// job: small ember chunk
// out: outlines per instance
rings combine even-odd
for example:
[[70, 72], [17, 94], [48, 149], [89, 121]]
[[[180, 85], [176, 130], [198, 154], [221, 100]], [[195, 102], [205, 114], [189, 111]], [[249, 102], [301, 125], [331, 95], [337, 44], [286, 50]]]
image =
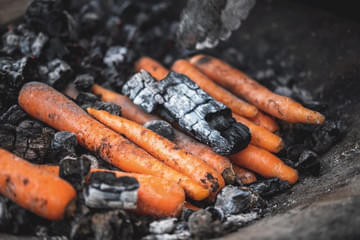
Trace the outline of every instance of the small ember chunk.
[[94, 77], [92, 75], [88, 74], [81, 74], [76, 77], [74, 83], [76, 87], [77, 90], [82, 91], [89, 91], [93, 85], [95, 81]]
[[221, 191], [218, 195], [216, 200], [215, 207], [222, 210], [226, 216], [240, 213], [250, 208], [255, 205], [258, 200], [258, 196], [257, 196], [251, 191], [247, 188], [243, 187], [238, 187], [230, 185], [229, 185], [224, 188]]
[[138, 192], [139, 185], [138, 181], [134, 178], [130, 177], [123, 177], [117, 178], [114, 173], [104, 172], [96, 172], [91, 174], [89, 184], [84, 192], [85, 200], [86, 205], [92, 208], [113, 208], [132, 209], [136, 209], [137, 196]]
[[144, 126], [145, 127], [149, 129], [166, 138], [171, 141], [175, 138], [175, 135], [173, 127], [167, 122], [163, 120], [154, 120], [145, 123]]
[[51, 148], [53, 151], [53, 156], [57, 158], [58, 159], [60, 159], [72, 153], [75, 153], [75, 149], [77, 145], [77, 139], [75, 134], [69, 132], [63, 131], [59, 132], [57, 132], [52, 140], [51, 144]]
[[283, 192], [290, 188], [291, 186], [287, 181], [281, 180], [278, 178], [270, 178], [272, 179], [268, 179], [261, 181], [256, 182], [250, 185], [249, 188], [260, 195], [262, 197], [268, 197], [273, 195], [279, 193]]
[[182, 129], [194, 136], [198, 140], [211, 146], [215, 152], [224, 155], [234, 154], [247, 146], [250, 140], [249, 128], [235, 121], [231, 115], [231, 110], [221, 103], [215, 100], [184, 75], [172, 72], [168, 74], [166, 78], [158, 82], [147, 72], [141, 69], [140, 73], [135, 74], [123, 87], [123, 93], [133, 100], [134, 103], [139, 106], [148, 113], [158, 110], [169, 121], [176, 121]]

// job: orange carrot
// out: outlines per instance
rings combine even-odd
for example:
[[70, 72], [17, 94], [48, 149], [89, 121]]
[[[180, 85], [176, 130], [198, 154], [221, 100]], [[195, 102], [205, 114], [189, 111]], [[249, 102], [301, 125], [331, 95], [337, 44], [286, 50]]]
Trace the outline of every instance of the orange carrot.
[[254, 117], [249, 119], [257, 125], [262, 127], [270, 131], [270, 132], [274, 132], [280, 129], [279, 128], [279, 127], [275, 120], [271, 117], [265, 114], [260, 111], [258, 111], [258, 114]]
[[239, 177], [242, 183], [245, 184], [250, 184], [257, 181], [255, 174], [246, 169], [238, 167], [239, 166], [233, 165], [233, 168], [235, 172], [237, 177]]
[[167, 166], [123, 137], [103, 125], [91, 117], [76, 104], [54, 89], [45, 84], [37, 82], [31, 82], [24, 85], [20, 92], [18, 100], [21, 107], [32, 116], [42, 121], [59, 130], [72, 132], [76, 135], [79, 143], [90, 150], [99, 154], [103, 159], [125, 171], [155, 175], [180, 184], [191, 198], [199, 200], [204, 199], [209, 195], [209, 191], [205, 189], [188, 177]]
[[159, 81], [165, 78], [169, 72], [166, 68], [163, 67], [160, 63], [153, 59], [148, 57], [141, 57], [135, 64], [135, 69], [137, 72], [143, 69], [150, 73], [155, 79]]
[[[210, 166], [214, 168], [219, 174], [221, 174], [227, 184], [232, 184], [235, 180], [235, 173], [233, 172], [231, 164], [228, 158], [214, 153], [210, 147], [199, 142], [187, 135], [175, 129], [174, 128], [175, 136], [173, 141], [178, 147], [183, 149], [197, 156], [205, 162]], [[160, 120], [160, 118], [156, 116], [145, 113], [128, 98], [127, 97], [101, 87], [101, 86], [95, 84], [92, 90], [95, 95], [100, 95], [102, 100], [105, 101], [112, 102], [120, 106], [122, 110], [122, 116], [139, 124], [144, 124], [149, 121], [156, 120]]]
[[177, 183], [165, 180], [155, 176], [149, 175], [129, 173], [118, 171], [102, 169], [91, 169], [90, 174], [94, 172], [109, 172], [114, 173], [116, 177], [121, 177], [125, 176], [132, 177], [136, 178], [139, 183], [137, 206], [135, 212], [139, 214], [150, 215], [158, 217], [171, 217], [178, 216], [181, 211], [185, 201], [185, 197], [184, 190]]
[[155, 157], [161, 160], [166, 164], [178, 171], [186, 175], [194, 180], [199, 184], [208, 189], [213, 193], [217, 193], [225, 185], [222, 177], [212, 168], [205, 163], [200, 159], [190, 153], [178, 148], [174, 143], [150, 130], [132, 121], [109, 113], [105, 111], [88, 108], [87, 111], [94, 117], [102, 123], [117, 132], [124, 135], [133, 142], [144, 149]]
[[325, 119], [323, 115], [315, 111], [305, 108], [300, 104], [287, 97], [277, 95], [258, 83], [242, 72], [232, 67], [219, 59], [203, 55], [197, 55], [191, 58], [190, 62], [215, 81], [226, 88], [238, 95], [245, 98], [246, 100], [260, 109], [278, 118], [291, 122], [298, 122], [316, 124], [322, 124]]
[[294, 184], [298, 179], [298, 175], [296, 170], [288, 166], [282, 162], [279, 158], [267, 151], [263, 149], [257, 147], [250, 144], [249, 146], [240, 152], [229, 157], [235, 164], [253, 171], [267, 178], [273, 177], [277, 177], [283, 180], [285, 180], [292, 184]]
[[38, 168], [32, 164], [3, 149], [0, 148], [0, 193], [7, 197], [21, 206], [36, 214], [48, 219], [54, 220], [58, 220], [68, 215], [72, 215], [75, 209], [75, 204], [76, 192], [70, 184], [58, 177], [56, 177]]
[[39, 169], [39, 170], [47, 172], [47, 173], [52, 175], [55, 176], [59, 176], [60, 172], [60, 167], [57, 165], [50, 165], [46, 164], [42, 164], [40, 165], [35, 165], [33, 166]]
[[277, 153], [278, 152], [283, 148], [284, 144], [281, 138], [266, 129], [262, 127], [258, 126], [250, 121], [238, 115], [234, 114], [233, 113], [233, 117], [236, 121], [241, 123], [245, 125], [249, 128], [251, 135], [251, 142], [252, 144], [263, 148], [271, 152]]
[[175, 62], [172, 66], [172, 70], [179, 73], [183, 74], [190, 78], [193, 81], [202, 89], [218, 101], [229, 107], [233, 112], [242, 116], [249, 117], [249, 118], [254, 117], [258, 112], [257, 108], [245, 102], [218, 85], [201, 72], [194, 66], [187, 61], [182, 59]]

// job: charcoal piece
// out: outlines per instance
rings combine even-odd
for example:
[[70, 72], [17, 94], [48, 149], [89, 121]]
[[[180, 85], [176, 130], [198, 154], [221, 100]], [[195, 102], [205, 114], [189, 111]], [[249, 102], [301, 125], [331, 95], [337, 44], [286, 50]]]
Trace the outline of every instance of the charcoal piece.
[[278, 178], [269, 178], [271, 179], [267, 179], [250, 184], [249, 188], [251, 189], [262, 197], [269, 197], [279, 193], [284, 192], [290, 188], [292, 186], [286, 181], [282, 180]]
[[7, 123], [11, 124], [16, 125], [27, 117], [27, 114], [23, 111], [19, 105], [15, 104], [16, 105], [11, 106], [7, 111], [0, 116], [0, 123]]
[[184, 221], [188, 221], [188, 219], [191, 215], [191, 214], [195, 212], [195, 211], [189, 208], [183, 207], [181, 214], [180, 219]]
[[64, 131], [60, 131], [55, 134], [51, 142], [51, 146], [52, 154], [53, 157], [59, 160], [68, 155], [75, 153], [75, 149], [78, 143], [77, 140], [76, 135], [72, 133]]
[[82, 74], [80, 75], [79, 75], [75, 78], [74, 83], [76, 87], [76, 89], [82, 92], [85, 91], [90, 91], [95, 81], [94, 77], [92, 75], [88, 74]]
[[241, 21], [245, 20], [255, 3], [255, 0], [221, 0], [223, 1], [215, 0], [189, 0], [181, 15], [181, 18], [177, 32], [177, 40], [180, 45], [185, 48], [194, 49], [212, 48], [216, 46], [220, 40], [225, 40], [229, 38], [231, 34], [231, 31], [236, 30], [241, 25]]
[[98, 110], [103, 110], [108, 112], [114, 115], [120, 116], [121, 114], [121, 107], [118, 105], [113, 103], [100, 101], [98, 97], [93, 94], [89, 93], [82, 92], [76, 97], [76, 102], [85, 110], [88, 108], [94, 108]]
[[14, 32], [13, 30], [10, 30], [2, 36], [2, 43], [3, 49], [2, 47], [1, 51], [9, 55], [16, 51], [18, 48], [21, 37]]
[[217, 208], [213, 207], [215, 206], [208, 206], [210, 207], [206, 207], [205, 210], [209, 211], [212, 215], [213, 219], [216, 219], [222, 222], [225, 220], [225, 215], [224, 213], [221, 209]]
[[312, 145], [310, 146], [312, 150], [319, 154], [322, 154], [326, 152], [336, 143], [342, 138], [345, 133], [346, 129], [346, 127], [343, 121], [339, 120], [326, 120], [324, 124], [316, 129], [312, 134]]
[[121, 107], [119, 105], [112, 103], [108, 102], [98, 101], [92, 107], [98, 110], [103, 110], [108, 112], [112, 114], [117, 116], [121, 116]]
[[103, 213], [97, 213], [92, 216], [90, 224], [93, 237], [92, 239], [97, 240], [102, 240], [125, 239], [134, 239], [135, 231], [135, 227], [127, 213], [121, 210], [110, 210], [112, 211], [107, 211]]
[[18, 156], [35, 163], [43, 163], [45, 159], [49, 153], [52, 139], [55, 133], [55, 131], [39, 122], [34, 120], [23, 120], [16, 128], [16, 137], [14, 153]]
[[306, 147], [302, 144], [296, 144], [289, 146], [286, 150], [286, 157], [291, 160], [291, 161], [296, 162], [300, 155], [305, 149]]
[[48, 37], [44, 34], [40, 32], [32, 43], [31, 48], [31, 50], [32, 56], [39, 57], [41, 55], [42, 51], [42, 50], [47, 42], [48, 41]]
[[151, 120], [153, 121], [146, 122], [143, 126], [155, 132], [163, 137], [164, 137], [171, 141], [174, 140], [175, 136], [175, 133], [173, 127], [167, 122], [163, 120]]
[[110, 68], [115, 68], [125, 61], [126, 55], [128, 51], [127, 48], [120, 46], [112, 46], [107, 50], [103, 61], [104, 61], [104, 65], [105, 64]]
[[221, 191], [217, 196], [215, 207], [219, 209], [227, 216], [240, 213], [250, 208], [255, 205], [259, 198], [251, 191], [247, 188], [243, 187], [238, 187], [229, 185], [224, 188]]
[[192, 214], [189, 218], [188, 223], [189, 230], [192, 235], [200, 238], [215, 237], [218, 233], [222, 232], [222, 226], [220, 220], [214, 219], [212, 213], [204, 209], [200, 209]]
[[49, 62], [48, 62], [46, 66], [40, 66], [39, 69], [40, 74], [44, 81], [51, 86], [52, 86], [57, 89], [61, 89], [64, 88], [71, 79], [72, 72], [72, 68], [64, 61], [59, 59], [55, 59]]
[[[125, 78], [126, 80], [128, 76], [123, 76], [123, 74], [120, 74], [118, 70], [114, 68], [106, 68], [101, 71], [101, 76], [102, 74], [103, 78], [107, 80], [106, 85], [107, 83], [109, 87], [113, 88], [118, 91], [121, 91], [121, 89], [125, 82]], [[107, 86], [105, 85], [104, 85], [105, 87]]]
[[83, 161], [88, 161], [90, 164], [90, 168], [99, 168], [99, 161], [95, 156], [88, 154], [83, 154], [80, 156], [80, 160]]
[[316, 153], [310, 150], [304, 150], [300, 155], [297, 162], [295, 164], [295, 168], [296, 168], [302, 173], [309, 173], [314, 176], [319, 176], [320, 172], [320, 162]]
[[76, 103], [80, 105], [90, 104], [94, 104], [95, 102], [100, 101], [98, 97], [95, 95], [91, 93], [84, 92], [80, 92], [76, 98]]
[[59, 162], [60, 168], [60, 169], [59, 173], [60, 177], [66, 180], [72, 184], [77, 190], [79, 190], [83, 187], [85, 180], [86, 176], [87, 177], [90, 170], [90, 161], [86, 158], [78, 158], [74, 155], [69, 155], [65, 157]]
[[149, 232], [153, 234], [160, 234], [169, 233], [173, 232], [176, 226], [177, 218], [166, 218], [168, 219], [164, 219], [156, 221], [151, 222], [149, 226]]
[[64, 42], [61, 39], [57, 38], [51, 38], [48, 42], [48, 47], [47, 47], [43, 50], [44, 52], [43, 56], [44, 55], [48, 61], [50, 61], [57, 58], [58, 59], [62, 59], [70, 53], [70, 50], [66, 47]]
[[6, 150], [11, 151], [15, 148], [16, 132], [16, 127], [10, 124], [0, 124], [0, 147], [6, 149]]
[[145, 112], [150, 113], [156, 110], [165, 118], [169, 121], [175, 121], [183, 130], [192, 135], [201, 142], [210, 145], [214, 151], [222, 155], [234, 154], [247, 146], [250, 140], [249, 128], [235, 121], [231, 115], [231, 110], [221, 103], [215, 100], [184, 75], [172, 72], [160, 82], [155, 81], [150, 74], [143, 70], [139, 73], [135, 74], [123, 87], [123, 93], [129, 97], [137, 105], [142, 108]]
[[131, 177], [123, 177], [117, 178], [114, 173], [108, 172], [96, 172], [91, 174], [87, 188], [84, 190], [85, 202], [86, 205], [92, 208], [113, 208], [132, 209], [136, 209], [137, 196], [138, 192], [139, 184], [135, 178]]

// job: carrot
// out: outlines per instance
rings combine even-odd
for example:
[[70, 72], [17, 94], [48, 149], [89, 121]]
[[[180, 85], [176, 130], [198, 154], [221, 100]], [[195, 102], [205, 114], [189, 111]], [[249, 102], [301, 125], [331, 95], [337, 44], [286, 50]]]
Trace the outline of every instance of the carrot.
[[246, 169], [238, 167], [239, 166], [233, 165], [233, 168], [235, 172], [237, 177], [239, 177], [242, 183], [245, 184], [250, 184], [257, 181], [255, 174]]
[[168, 75], [169, 71], [160, 64], [160, 63], [153, 59], [148, 57], [141, 57], [135, 64], [135, 69], [137, 72], [143, 69], [150, 73], [155, 79], [159, 81], [163, 79]]
[[190, 198], [199, 200], [204, 199], [209, 195], [209, 191], [205, 189], [188, 177], [167, 166], [123, 137], [103, 125], [91, 117], [76, 104], [54, 89], [45, 84], [37, 82], [31, 82], [24, 85], [19, 94], [18, 102], [24, 110], [34, 117], [61, 131], [68, 131], [76, 134], [78, 142], [83, 146], [94, 152], [98, 153], [104, 160], [125, 171], [155, 175], [171, 181], [177, 182], [183, 187]]
[[277, 177], [283, 180], [285, 180], [292, 184], [294, 184], [298, 179], [298, 175], [296, 170], [288, 166], [282, 162], [279, 158], [267, 151], [263, 149], [257, 147], [250, 144], [249, 146], [240, 152], [229, 157], [233, 162], [233, 163], [253, 171], [267, 178], [273, 177]]
[[218, 85], [201, 72], [194, 66], [187, 61], [182, 59], [175, 62], [172, 66], [172, 70], [179, 73], [183, 74], [190, 78], [193, 81], [202, 89], [218, 101], [229, 107], [233, 112], [242, 116], [249, 117], [249, 118], [254, 117], [258, 112], [257, 108], [245, 102]]
[[[232, 184], [235, 180], [235, 174], [232, 168], [231, 162], [225, 157], [215, 153], [210, 147], [199, 142], [187, 135], [175, 129], [174, 128], [175, 136], [173, 141], [178, 147], [183, 149], [189, 152], [198, 157], [216, 170], [220, 174], [221, 174], [227, 184]], [[144, 124], [149, 121], [156, 120], [162, 120], [159, 117], [145, 113], [128, 98], [127, 97], [101, 87], [101, 86], [95, 84], [92, 90], [95, 95], [100, 95], [102, 100], [105, 101], [112, 102], [120, 106], [122, 110], [122, 116], [139, 124]]]
[[242, 72], [232, 67], [226, 63], [218, 59], [209, 56], [201, 55], [197, 55], [191, 58], [190, 62], [200, 69], [204, 73], [221, 85], [238, 95], [245, 98], [249, 102], [264, 111], [275, 117], [291, 122], [298, 122], [316, 124], [322, 124], [325, 119], [323, 115], [315, 111], [313, 111], [304, 107], [300, 104], [287, 97], [277, 95], [258, 83]]
[[33, 166], [39, 169], [39, 170], [47, 172], [47, 173], [52, 175], [55, 176], [59, 176], [60, 174], [60, 167], [57, 165], [50, 165], [46, 164], [42, 164], [40, 165], [35, 165]]
[[278, 136], [274, 134], [266, 129], [262, 127], [258, 126], [250, 121], [238, 115], [234, 114], [233, 113], [233, 117], [236, 121], [245, 125], [250, 129], [251, 137], [251, 142], [252, 144], [263, 148], [271, 152], [277, 153], [278, 152], [283, 148], [284, 144], [282, 139]]
[[270, 132], [274, 132], [280, 129], [279, 128], [279, 127], [275, 120], [271, 117], [265, 114], [260, 111], [258, 111], [258, 114], [254, 117], [250, 118], [251, 121], [255, 123], [255, 124], [264, 128], [270, 131]]
[[0, 193], [7, 197], [29, 211], [48, 219], [55, 220], [60, 220], [65, 216], [72, 215], [75, 209], [75, 204], [76, 192], [70, 184], [58, 177], [56, 177], [38, 168], [32, 164], [3, 149], [0, 148]]
[[136, 213], [145, 215], [149, 215], [159, 217], [170, 217], [179, 215], [184, 205], [185, 200], [185, 196], [184, 191], [177, 183], [173, 182], [154, 176], [141, 174], [129, 173], [118, 171], [102, 169], [91, 169], [90, 174], [94, 172], [109, 172], [114, 173], [116, 177], [121, 177], [125, 176], [132, 177], [136, 178], [139, 183], [137, 206]]
[[178, 148], [174, 143], [150, 130], [132, 121], [109, 113], [105, 111], [88, 108], [88, 113], [107, 126], [117, 132], [124, 135], [133, 142], [144, 149], [152, 155], [162, 161], [169, 166], [193, 179], [202, 186], [208, 189], [213, 193], [217, 193], [225, 185], [222, 177], [212, 168], [205, 163], [200, 159], [190, 153]]

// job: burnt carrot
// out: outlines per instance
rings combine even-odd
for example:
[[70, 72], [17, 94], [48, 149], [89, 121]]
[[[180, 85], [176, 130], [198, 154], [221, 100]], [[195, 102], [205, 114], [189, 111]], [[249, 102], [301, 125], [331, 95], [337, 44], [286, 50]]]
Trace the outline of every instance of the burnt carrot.
[[125, 176], [132, 177], [136, 178], [139, 183], [137, 206], [135, 212], [139, 214], [148, 215], [159, 217], [173, 217], [179, 215], [184, 205], [185, 199], [185, 194], [183, 188], [175, 182], [168, 181], [164, 179], [154, 176], [141, 174], [129, 173], [118, 171], [102, 169], [91, 169], [90, 174], [94, 172], [110, 172], [114, 173], [116, 177], [121, 177]]
[[262, 127], [258, 126], [250, 121], [238, 115], [234, 114], [233, 113], [233, 117], [236, 121], [241, 123], [245, 125], [249, 128], [251, 135], [251, 142], [252, 144], [263, 148], [271, 152], [276, 153], [280, 151], [283, 148], [284, 144], [282, 139], [278, 136], [274, 134], [266, 129]]
[[178, 148], [174, 143], [150, 130], [140, 125], [133, 121], [111, 114], [106, 111], [87, 108], [88, 113], [107, 126], [117, 132], [124, 135], [133, 142], [144, 149], [152, 155], [162, 161], [169, 166], [193, 179], [202, 186], [208, 189], [213, 193], [217, 193], [225, 185], [222, 177], [212, 168], [205, 163], [200, 159], [190, 153]]
[[296, 170], [288, 166], [276, 156], [265, 150], [257, 147], [250, 144], [247, 148], [236, 154], [230, 156], [230, 158], [233, 162], [235, 164], [253, 171], [267, 178], [273, 177], [277, 177], [283, 180], [285, 180], [292, 184], [294, 184], [298, 179], [298, 174]]
[[279, 127], [275, 120], [271, 117], [265, 114], [260, 111], [258, 111], [258, 114], [254, 117], [248, 119], [257, 125], [262, 127], [270, 131], [270, 132], [274, 132], [280, 129], [279, 128]]
[[75, 209], [75, 204], [76, 192], [70, 184], [60, 178], [50, 174], [38, 168], [34, 165], [5, 150], [0, 148], [0, 193], [7, 197], [29, 211], [48, 219], [55, 220], [61, 219], [67, 215], [72, 215]]
[[160, 63], [153, 59], [148, 57], [141, 57], [135, 64], [135, 71], [139, 72], [142, 68], [143, 69], [150, 73], [155, 79], [159, 81], [163, 79], [168, 75], [169, 71], [160, 64]]
[[237, 177], [240, 179], [243, 184], [250, 184], [257, 181], [255, 174], [248, 170], [237, 166], [235, 165], [233, 165], [233, 168], [235, 172]]
[[[228, 158], [215, 153], [210, 147], [199, 142], [187, 135], [183, 133], [178, 130], [174, 129], [175, 137], [173, 141], [178, 147], [183, 149], [197, 156], [209, 165], [215, 169], [218, 173], [222, 175], [226, 183], [230, 184], [234, 182], [235, 178], [235, 174], [232, 169], [231, 163]], [[156, 120], [162, 119], [156, 116], [145, 113], [128, 98], [127, 97], [104, 88], [100, 86], [95, 84], [92, 89], [93, 93], [97, 95], [100, 95], [102, 100], [105, 101], [112, 102], [120, 106], [122, 110], [122, 116], [139, 124], [144, 124], [149, 121]]]
[[197, 55], [192, 57], [190, 61], [193, 64], [212, 79], [221, 85], [238, 95], [244, 98], [249, 102], [265, 112], [269, 113], [271, 115], [289, 122], [298, 122], [316, 124], [322, 124], [325, 119], [323, 115], [315, 111], [313, 111], [304, 107], [300, 104], [287, 97], [277, 95], [258, 83], [242, 72], [236, 69], [224, 62], [216, 58], [203, 55]]
[[257, 108], [251, 105], [240, 99], [214, 82], [201, 72], [194, 66], [187, 61], [182, 59], [180, 59], [173, 64], [171, 69], [176, 72], [183, 74], [190, 78], [193, 81], [202, 89], [218, 101], [221, 102], [228, 107], [235, 113], [249, 118], [254, 117], [258, 112]]
[[32, 116], [42, 121], [59, 130], [72, 132], [76, 135], [79, 143], [90, 150], [99, 154], [107, 162], [126, 171], [153, 175], [161, 177], [165, 179], [179, 183], [184, 189], [190, 198], [199, 200], [204, 199], [209, 195], [209, 191], [198, 184], [186, 176], [167, 166], [123, 137], [106, 127], [91, 117], [76, 104], [54, 89], [45, 84], [37, 82], [31, 82], [24, 85], [20, 92], [18, 100], [21, 107]]

